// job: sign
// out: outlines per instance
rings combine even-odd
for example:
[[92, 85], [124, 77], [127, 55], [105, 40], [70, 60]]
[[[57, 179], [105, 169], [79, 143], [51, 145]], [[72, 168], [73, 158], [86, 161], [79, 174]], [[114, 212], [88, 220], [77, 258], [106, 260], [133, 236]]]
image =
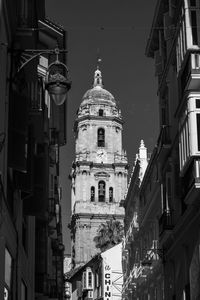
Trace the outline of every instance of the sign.
[[104, 300], [110, 300], [112, 296], [112, 287], [111, 268], [108, 264], [105, 264], [104, 267], [103, 284], [103, 296]]

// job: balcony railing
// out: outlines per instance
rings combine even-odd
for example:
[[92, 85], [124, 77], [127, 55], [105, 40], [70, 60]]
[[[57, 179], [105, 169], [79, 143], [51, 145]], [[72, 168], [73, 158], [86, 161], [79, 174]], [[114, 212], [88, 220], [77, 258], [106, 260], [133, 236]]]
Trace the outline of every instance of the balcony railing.
[[168, 230], [172, 230], [174, 226], [173, 216], [172, 211], [168, 210], [167, 210], [165, 211], [164, 211], [159, 220], [159, 233], [160, 235], [164, 233], [164, 232]]

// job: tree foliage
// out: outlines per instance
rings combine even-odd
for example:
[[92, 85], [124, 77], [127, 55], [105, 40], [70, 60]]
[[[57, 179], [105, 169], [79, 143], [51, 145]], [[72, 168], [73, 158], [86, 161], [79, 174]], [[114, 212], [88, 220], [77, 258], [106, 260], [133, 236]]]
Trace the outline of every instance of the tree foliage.
[[101, 251], [102, 252], [120, 243], [122, 240], [124, 234], [124, 230], [123, 226], [119, 221], [112, 219], [101, 224], [100, 225], [97, 232], [97, 236], [94, 237], [94, 241], [96, 245], [96, 248], [99, 248]]

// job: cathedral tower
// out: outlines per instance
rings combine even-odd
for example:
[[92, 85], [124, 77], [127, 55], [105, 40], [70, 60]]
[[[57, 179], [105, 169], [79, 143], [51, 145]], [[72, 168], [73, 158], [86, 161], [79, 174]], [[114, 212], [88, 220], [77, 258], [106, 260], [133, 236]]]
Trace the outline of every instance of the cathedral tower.
[[98, 251], [95, 246], [93, 239], [97, 234], [97, 230], [100, 224], [105, 222], [113, 217], [117, 220], [123, 222], [124, 214], [124, 208], [120, 206], [120, 202], [124, 197], [127, 186], [127, 171], [128, 167], [126, 154], [122, 147], [122, 129], [123, 122], [120, 110], [112, 94], [103, 88], [101, 71], [97, 68], [94, 75], [94, 80], [93, 87], [84, 94], [82, 101], [78, 110], [74, 128], [76, 141], [75, 152], [75, 161], [72, 165], [71, 179], [72, 181], [71, 202], [72, 212], [71, 226], [72, 242], [72, 259], [75, 266], [84, 264], [94, 256]]

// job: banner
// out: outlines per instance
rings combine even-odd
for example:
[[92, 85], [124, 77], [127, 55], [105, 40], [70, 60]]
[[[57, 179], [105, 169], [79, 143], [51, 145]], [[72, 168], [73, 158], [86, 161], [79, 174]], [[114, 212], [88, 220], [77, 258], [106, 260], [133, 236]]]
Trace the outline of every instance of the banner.
[[103, 279], [103, 296], [104, 300], [111, 300], [112, 296], [112, 280], [111, 276], [112, 272], [111, 267], [107, 264], [105, 262], [104, 266]]

